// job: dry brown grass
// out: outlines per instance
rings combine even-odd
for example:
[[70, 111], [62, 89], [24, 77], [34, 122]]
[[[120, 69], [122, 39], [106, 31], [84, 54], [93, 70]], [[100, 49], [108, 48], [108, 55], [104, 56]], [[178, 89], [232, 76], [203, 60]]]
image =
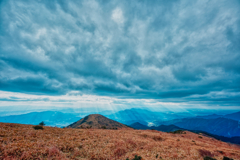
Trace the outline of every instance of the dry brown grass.
[[159, 132], [160, 131], [122, 129], [120, 130], [92, 129], [80, 129], [44, 127], [44, 130], [34, 130], [31, 125], [10, 124], [6, 123], [0, 123], [0, 159], [79, 159], [83, 160], [90, 159], [102, 160], [106, 159], [113, 160], [117, 160], [121, 159], [126, 160], [127, 156], [130, 159], [139, 154], [144, 160], [155, 160], [157, 154], [158, 156], [157, 160], [161, 158], [165, 160], [171, 159], [172, 160], [194, 160], [203, 159], [204, 154], [210, 155], [219, 160], [226, 156], [235, 159], [240, 159], [240, 147], [236, 145], [226, 143], [210, 138], [203, 136], [199, 139], [199, 135], [190, 132], [186, 132], [186, 134], [175, 134]]

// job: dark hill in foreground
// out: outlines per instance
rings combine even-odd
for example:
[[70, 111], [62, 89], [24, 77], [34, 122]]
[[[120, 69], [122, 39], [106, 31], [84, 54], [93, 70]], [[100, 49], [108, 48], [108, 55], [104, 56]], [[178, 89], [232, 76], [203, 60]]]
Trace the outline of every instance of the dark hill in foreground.
[[173, 132], [179, 130], [183, 130], [183, 129], [174, 125], [161, 125], [157, 127], [151, 127], [151, 129], [154, 129], [159, 131], [168, 132]]
[[144, 130], [149, 129], [151, 128], [138, 122], [132, 124], [129, 126], [135, 129], [139, 129]]
[[91, 114], [68, 126], [68, 128], [90, 128], [101, 129], [99, 128], [108, 129], [113, 129], [128, 128], [130, 128], [125, 125], [120, 123], [105, 117], [99, 114]]

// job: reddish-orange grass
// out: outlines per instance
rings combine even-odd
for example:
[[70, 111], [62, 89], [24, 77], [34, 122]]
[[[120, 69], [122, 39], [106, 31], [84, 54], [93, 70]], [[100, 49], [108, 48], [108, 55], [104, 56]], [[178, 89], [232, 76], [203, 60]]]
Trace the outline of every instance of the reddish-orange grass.
[[85, 160], [89, 159], [104, 160], [120, 160], [118, 159], [126, 160], [126, 158], [132, 159], [135, 155], [139, 155], [145, 160], [151, 160], [156, 159], [156, 156], [165, 160], [196, 160], [203, 159], [204, 156], [211, 156], [219, 160], [221, 160], [225, 156], [235, 159], [240, 159], [240, 146], [226, 143], [207, 137], [203, 136], [199, 139], [199, 135], [190, 132], [186, 132], [186, 134], [174, 134], [148, 130], [136, 130], [128, 129], [117, 130], [95, 129], [72, 129], [68, 128], [64, 129], [51, 127], [44, 127], [44, 130], [34, 130], [31, 125], [0, 123], [0, 159], [78, 159]]

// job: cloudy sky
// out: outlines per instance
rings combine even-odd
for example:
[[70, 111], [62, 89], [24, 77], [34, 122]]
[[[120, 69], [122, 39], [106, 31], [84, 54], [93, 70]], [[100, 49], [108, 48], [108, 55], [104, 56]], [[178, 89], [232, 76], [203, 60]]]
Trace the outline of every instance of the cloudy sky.
[[88, 107], [116, 108], [133, 107], [178, 108], [200, 107], [205, 108], [224, 109], [231, 108], [240, 109], [240, 0], [170, 0], [160, 0], [156, 1], [142, 0], [95, 0], [68, 1], [62, 0], [1, 0], [0, 5], [0, 108], [17, 109], [15, 108]]

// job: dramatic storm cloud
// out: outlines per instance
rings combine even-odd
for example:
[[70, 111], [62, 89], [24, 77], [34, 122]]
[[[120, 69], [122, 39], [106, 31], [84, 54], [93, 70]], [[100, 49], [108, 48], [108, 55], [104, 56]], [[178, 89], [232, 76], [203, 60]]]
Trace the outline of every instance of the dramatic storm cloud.
[[[167, 102], [231, 106], [240, 107], [240, 2], [236, 0], [200, 0], [196, 1], [188, 0], [160, 0], [156, 1], [146, 0], [127, 0], [113, 1], [103, 0], [99, 1], [89, 0], [77, 1], [45, 0], [22, 0], [2, 0], [0, 4], [0, 79], [1, 101], [7, 103], [6, 101], [19, 101], [18, 93], [31, 96], [37, 96], [37, 100], [43, 96], [58, 97], [65, 96], [70, 97], [88, 95], [104, 97], [117, 100], [140, 99], [148, 99], [160, 102]], [[53, 99], [45, 97], [46, 102]]]

